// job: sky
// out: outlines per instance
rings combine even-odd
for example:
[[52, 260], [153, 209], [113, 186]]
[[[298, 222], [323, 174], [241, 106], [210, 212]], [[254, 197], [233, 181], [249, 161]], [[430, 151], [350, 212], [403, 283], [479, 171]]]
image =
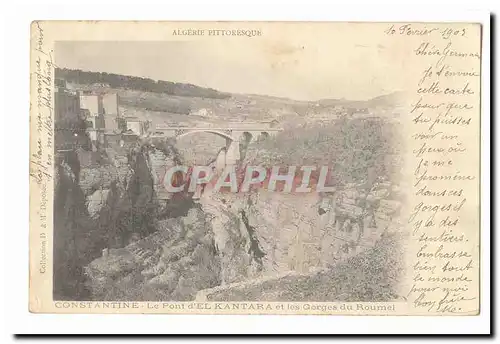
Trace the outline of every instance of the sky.
[[402, 67], [383, 43], [361, 34], [355, 37], [345, 37], [341, 36], [315, 40], [307, 39], [293, 41], [257, 39], [249, 40], [233, 39], [221, 40], [161, 41], [58, 41], [56, 47], [56, 63], [58, 67], [137, 76], [176, 82], [189, 83], [226, 92], [271, 95], [299, 100], [338, 99], [363, 100], [400, 90], [403, 82], [400, 71]]

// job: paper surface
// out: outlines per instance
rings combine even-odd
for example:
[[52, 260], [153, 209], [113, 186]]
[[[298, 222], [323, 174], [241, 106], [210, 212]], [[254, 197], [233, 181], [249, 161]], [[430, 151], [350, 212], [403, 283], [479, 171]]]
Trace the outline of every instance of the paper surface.
[[30, 250], [30, 311], [48, 313], [340, 314], [363, 315], [478, 315], [479, 309], [481, 25], [463, 23], [149, 22], [54, 22], [33, 22], [31, 35]]

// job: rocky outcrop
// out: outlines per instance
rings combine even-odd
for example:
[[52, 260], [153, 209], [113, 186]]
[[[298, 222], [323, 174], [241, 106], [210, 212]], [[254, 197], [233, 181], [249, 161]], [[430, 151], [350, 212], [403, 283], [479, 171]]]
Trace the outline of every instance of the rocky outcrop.
[[[305, 300], [345, 300], [368, 291], [367, 286], [357, 292], [356, 283], [363, 284], [363, 280], [352, 280], [345, 274], [352, 273], [369, 276], [367, 260], [348, 260], [366, 255], [388, 230], [401, 207], [400, 195], [402, 191], [385, 182], [379, 183], [376, 188], [368, 189], [366, 183], [347, 185], [343, 192], [327, 195], [315, 193], [298, 195], [263, 191], [244, 194], [223, 193], [215, 194], [207, 190], [195, 198], [185, 195], [181, 198], [162, 197], [161, 177], [168, 166], [180, 163], [175, 149], [160, 142], [142, 142], [127, 153], [116, 150], [106, 153], [108, 163], [98, 167], [84, 166], [78, 173], [74, 173], [74, 179], [83, 178], [81, 182], [85, 217], [89, 218], [93, 257], [85, 263], [86, 288], [90, 298], [97, 300], [180, 301], [193, 300], [200, 290], [211, 290], [197, 295], [208, 300], [254, 300]], [[340, 283], [343, 279], [352, 282], [347, 291], [337, 286], [335, 293], [311, 288], [309, 284]]]
[[334, 209], [322, 209], [321, 205], [326, 199], [315, 194], [296, 196], [263, 191], [251, 193], [244, 196], [240, 194], [206, 194], [199, 200], [202, 208], [212, 219], [216, 244], [220, 252], [223, 284], [232, 283], [251, 278], [274, 275], [291, 271], [307, 272], [311, 269], [329, 266], [338, 259], [339, 252], [337, 243], [356, 238], [354, 233], [340, 235], [336, 234]]
[[403, 275], [403, 252], [400, 245], [401, 239], [399, 233], [390, 233], [382, 236], [373, 247], [357, 255], [340, 262], [330, 268], [320, 269], [307, 273], [290, 272], [222, 286], [198, 292], [196, 296], [196, 301], [276, 301], [287, 302], [302, 301], [325, 302], [339, 301], [350, 302], [356, 301], [379, 302], [391, 301], [400, 298], [398, 287], [400, 279]]
[[84, 267], [99, 256], [104, 248], [114, 249], [126, 246], [135, 237], [143, 238], [156, 231], [154, 224], [157, 207], [152, 176], [147, 161], [147, 151], [137, 144], [133, 149], [127, 151], [118, 149], [98, 152], [88, 152], [81, 149], [66, 151], [58, 154], [56, 158], [54, 218], [54, 269], [55, 279], [54, 294], [57, 299], [84, 299], [93, 297], [85, 285]]
[[54, 248], [53, 253], [54, 299], [86, 299], [90, 296], [84, 285], [83, 267], [95, 252], [88, 235], [92, 233], [93, 223], [87, 212], [85, 195], [79, 187], [79, 180], [80, 164], [76, 152], [69, 151], [56, 155], [56, 160], [54, 180]]
[[320, 195], [316, 193], [298, 195], [261, 191], [247, 194], [217, 193], [205, 192], [199, 200], [204, 212], [211, 217], [215, 239], [221, 262], [221, 280], [223, 285], [240, 282], [245, 280], [278, 275], [293, 271], [304, 273], [319, 269], [332, 267], [342, 260], [356, 255], [374, 246], [384, 232], [397, 230], [397, 219], [401, 205], [399, 194], [390, 183], [378, 183], [368, 191], [364, 184], [353, 184], [341, 192], [328, 195]]
[[86, 198], [87, 205], [87, 209], [90, 217], [94, 219], [98, 217], [100, 212], [107, 203], [108, 197], [110, 193], [110, 189], [101, 189], [96, 191]]
[[158, 221], [155, 227], [159, 230], [151, 235], [132, 243], [121, 249], [103, 250], [103, 256], [91, 262], [86, 269], [88, 280], [87, 284], [92, 293], [93, 299], [102, 300], [118, 300], [157, 301], [174, 300], [181, 301], [194, 299], [196, 292], [203, 289], [211, 288], [220, 284], [219, 276], [220, 274], [218, 257], [214, 242], [214, 236], [210, 225], [206, 222], [204, 214], [200, 209], [192, 208], [185, 217]]
[[[129, 189], [122, 189], [112, 182], [109, 193], [95, 191], [92, 197], [106, 196], [106, 206], [91, 214], [108, 227], [108, 240], [101, 257], [91, 262], [87, 266], [88, 287], [94, 300], [141, 300], [148, 301], [171, 300], [193, 300], [200, 290], [217, 287], [212, 291], [197, 296], [221, 300], [226, 298], [238, 300], [262, 293], [258, 300], [298, 300], [307, 295], [308, 283], [328, 283], [345, 279], [346, 272], [370, 276], [363, 266], [367, 260], [348, 260], [367, 254], [388, 230], [401, 205], [392, 195], [391, 186], [383, 185], [365, 192], [362, 186], [353, 185], [340, 194], [328, 195], [309, 194], [299, 197], [295, 195], [262, 191], [242, 194], [204, 192], [198, 200], [186, 199], [184, 204], [177, 199], [168, 199], [163, 206], [157, 203], [153, 177], [149, 171], [155, 164], [149, 150], [135, 155], [134, 173], [127, 182]], [[346, 297], [342, 291], [334, 294], [318, 291], [310, 298], [320, 297], [326, 300], [351, 298], [352, 293], [362, 293], [351, 286]], [[139, 205], [141, 222], [126, 222], [127, 211], [134, 209], [133, 204]], [[122, 238], [121, 242], [112, 241], [111, 236]], [[154, 206], [151, 213], [144, 211], [150, 205]], [[145, 189], [131, 189], [135, 183]], [[112, 232], [116, 228], [123, 228], [125, 232]], [[379, 254], [372, 250], [370, 254]]]

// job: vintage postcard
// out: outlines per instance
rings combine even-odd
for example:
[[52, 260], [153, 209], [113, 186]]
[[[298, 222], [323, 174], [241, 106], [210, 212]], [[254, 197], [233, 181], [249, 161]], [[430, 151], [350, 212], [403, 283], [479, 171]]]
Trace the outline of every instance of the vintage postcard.
[[30, 194], [30, 312], [41, 313], [314, 314], [329, 315], [479, 315], [480, 269], [481, 25], [477, 23], [359, 22], [190, 22], [34, 21], [31, 30]]

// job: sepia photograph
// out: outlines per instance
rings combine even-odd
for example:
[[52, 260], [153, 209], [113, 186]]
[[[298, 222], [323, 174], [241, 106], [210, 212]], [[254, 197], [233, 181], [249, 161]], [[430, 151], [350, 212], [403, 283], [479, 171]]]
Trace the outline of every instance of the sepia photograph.
[[[394, 85], [371, 85], [361, 93], [353, 87], [337, 92], [310, 88], [323, 82], [298, 64], [294, 73], [303, 73], [302, 79], [276, 75], [283, 67], [260, 61], [259, 51], [247, 50], [256, 57], [249, 62], [222, 58], [200, 42], [74, 42], [56, 42], [54, 110], [55, 139], [54, 226], [54, 300], [135, 301], [393, 301], [405, 298], [397, 292], [403, 269], [400, 208], [404, 205], [408, 187], [402, 180], [401, 91], [389, 91]], [[338, 66], [305, 47], [282, 46], [281, 54], [308, 54], [318, 61], [317, 74], [341, 75]], [[346, 63], [353, 52], [361, 57], [365, 49], [353, 43], [338, 63]], [[339, 98], [325, 98], [335, 93]]]
[[111, 313], [429, 315], [478, 315], [479, 309], [481, 25], [476, 23], [362, 22], [65, 22], [37, 21], [32, 23], [31, 164], [30, 311], [52, 313]]

